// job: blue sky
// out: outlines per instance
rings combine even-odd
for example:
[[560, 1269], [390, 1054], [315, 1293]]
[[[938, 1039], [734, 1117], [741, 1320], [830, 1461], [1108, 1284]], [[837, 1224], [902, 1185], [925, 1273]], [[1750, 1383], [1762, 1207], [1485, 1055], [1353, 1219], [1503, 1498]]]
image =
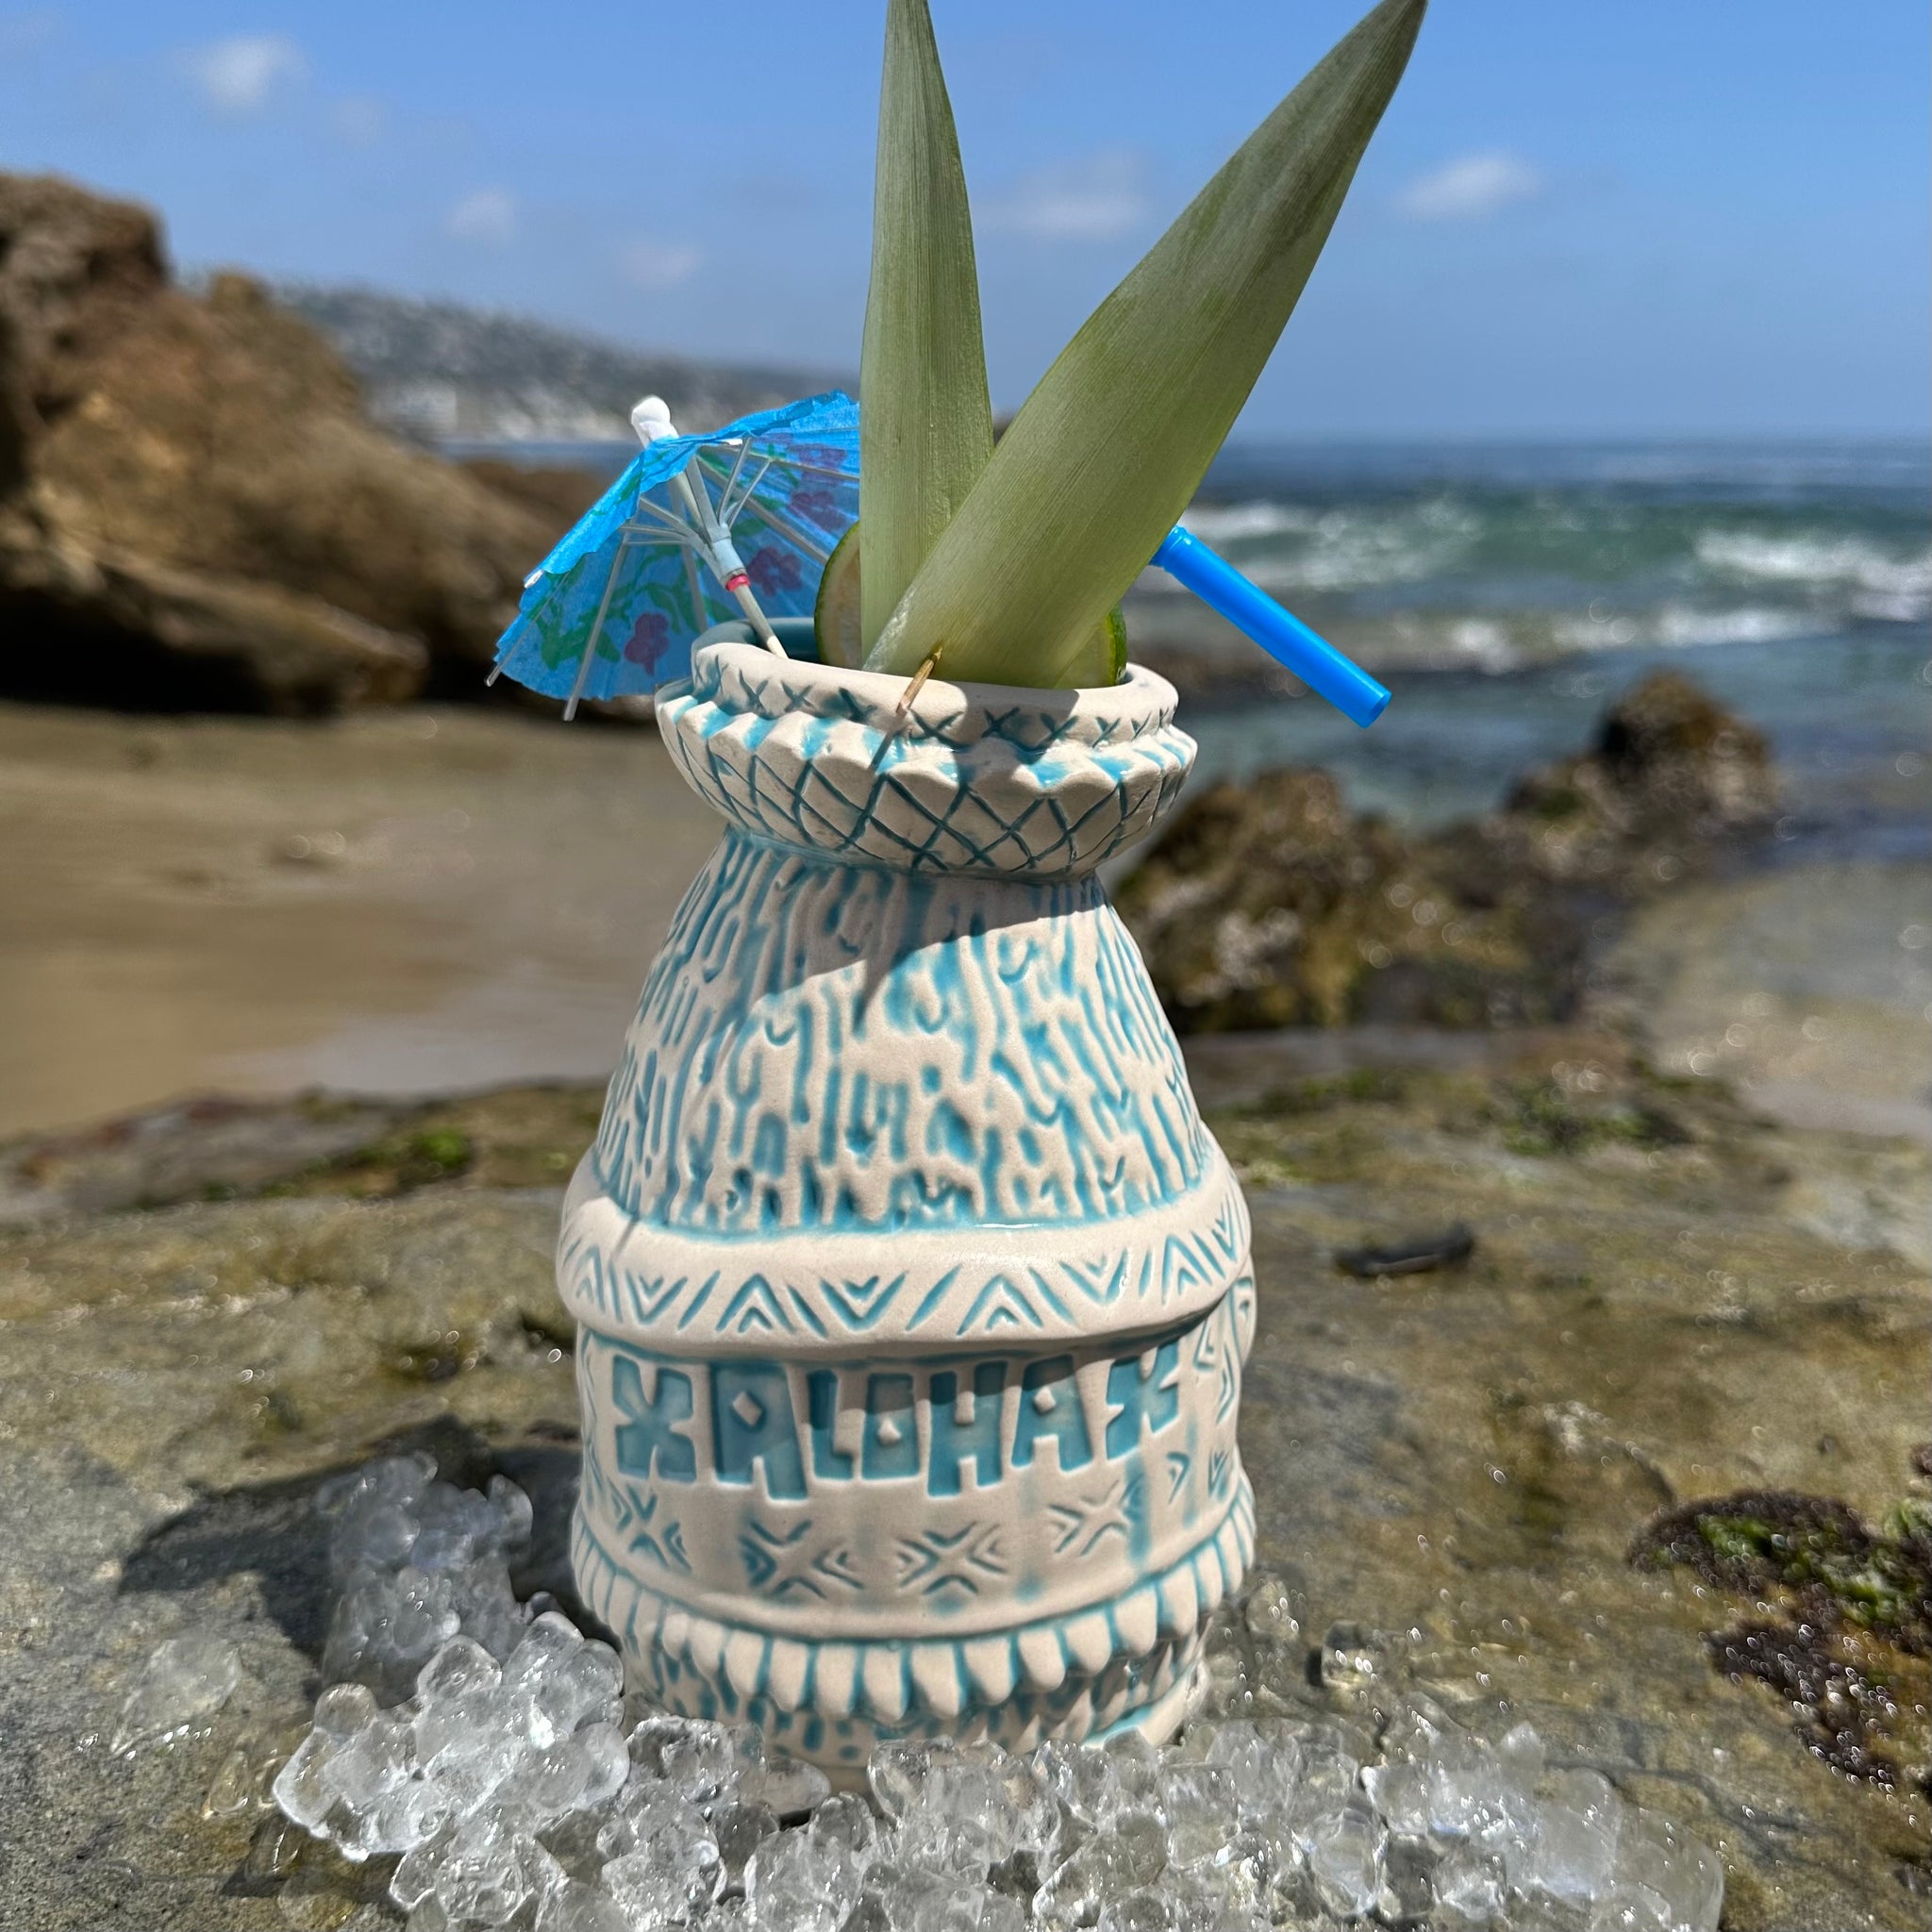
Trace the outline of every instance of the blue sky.
[[[1241, 425], [1250, 435], [1508, 436], [1922, 432], [1927, 415], [1927, 23], [1921, 0], [1439, 0], [1323, 260]], [[0, 0], [0, 168], [52, 169], [155, 204], [166, 217], [175, 259], [452, 296], [699, 354], [855, 367], [867, 263], [881, 0], [510, 3], [337, 0], [326, 6], [109, 0], [8, 12]], [[1015, 405], [1068, 336], [1234, 145], [1354, 19], [1357, 0], [932, 0], [976, 213], [989, 359], [996, 402]]]

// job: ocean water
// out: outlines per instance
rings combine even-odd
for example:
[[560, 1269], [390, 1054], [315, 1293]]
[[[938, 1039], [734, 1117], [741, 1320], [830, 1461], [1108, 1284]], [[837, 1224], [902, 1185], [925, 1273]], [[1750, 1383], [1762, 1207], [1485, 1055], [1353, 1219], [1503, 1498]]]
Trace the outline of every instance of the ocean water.
[[[1187, 704], [1184, 720], [1201, 741], [1203, 774], [1237, 775], [1283, 762], [1323, 764], [1338, 774], [1355, 804], [1420, 826], [1488, 808], [1523, 769], [1581, 745], [1615, 693], [1658, 665], [1684, 670], [1768, 733], [1790, 783], [1781, 857], [1923, 858], [1932, 853], [1926, 758], [1932, 691], [1932, 455], [1923, 443], [1838, 442], [1234, 446], [1223, 454], [1186, 522], [1334, 642], [1377, 671], [1396, 694], [1382, 721], [1362, 733], [1315, 700]], [[1130, 632], [1148, 642], [1222, 656], [1243, 645], [1160, 573], [1148, 573], [1129, 603]]]
[[[1210, 684], [1187, 697], [1182, 717], [1201, 741], [1201, 776], [1240, 775], [1280, 763], [1322, 764], [1336, 773], [1355, 805], [1420, 827], [1490, 808], [1523, 770], [1582, 746], [1615, 694], [1658, 665], [1685, 670], [1768, 734], [1789, 781], [1790, 812], [1775, 849], [1780, 859], [1931, 858], [1932, 448], [1921, 441], [1794, 441], [1232, 443], [1214, 466], [1185, 521], [1291, 608], [1391, 684], [1395, 701], [1372, 730], [1360, 732], [1317, 700], [1215, 701]], [[1237, 662], [1253, 647], [1161, 573], [1148, 571], [1126, 602], [1135, 644]], [[632, 444], [526, 444], [506, 455], [616, 475]]]

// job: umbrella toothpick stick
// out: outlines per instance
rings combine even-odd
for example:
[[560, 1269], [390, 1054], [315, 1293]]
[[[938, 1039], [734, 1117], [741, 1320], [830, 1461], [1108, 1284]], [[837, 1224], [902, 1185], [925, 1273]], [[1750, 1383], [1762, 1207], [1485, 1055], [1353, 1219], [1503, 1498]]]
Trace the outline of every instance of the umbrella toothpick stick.
[[751, 590], [748, 574], [733, 543], [730, 531], [713, 505], [696, 463], [672, 479], [704, 539], [705, 556], [725, 590], [734, 597], [766, 648], [783, 658], [786, 654]]

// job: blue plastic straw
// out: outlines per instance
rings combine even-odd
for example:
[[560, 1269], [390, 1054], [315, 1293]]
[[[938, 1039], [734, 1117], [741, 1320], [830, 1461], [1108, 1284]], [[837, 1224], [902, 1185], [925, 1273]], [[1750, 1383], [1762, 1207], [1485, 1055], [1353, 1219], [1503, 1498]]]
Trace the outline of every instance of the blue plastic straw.
[[1202, 541], [1177, 525], [1168, 535], [1151, 559], [1254, 641], [1357, 725], [1366, 728], [1379, 717], [1390, 702], [1391, 691], [1339, 652]]

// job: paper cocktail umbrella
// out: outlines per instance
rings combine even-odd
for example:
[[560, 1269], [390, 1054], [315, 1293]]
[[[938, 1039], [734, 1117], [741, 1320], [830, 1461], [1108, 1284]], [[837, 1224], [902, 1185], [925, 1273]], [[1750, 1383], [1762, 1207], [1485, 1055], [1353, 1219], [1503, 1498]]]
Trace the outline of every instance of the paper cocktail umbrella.
[[564, 702], [568, 718], [582, 700], [644, 692], [688, 673], [691, 641], [718, 621], [743, 616], [771, 649], [779, 649], [770, 619], [810, 614], [824, 562], [858, 510], [858, 408], [847, 395], [834, 391], [693, 436], [677, 436], [661, 401], [646, 397], [631, 419], [646, 447], [526, 580], [518, 614], [499, 642], [494, 672]]

